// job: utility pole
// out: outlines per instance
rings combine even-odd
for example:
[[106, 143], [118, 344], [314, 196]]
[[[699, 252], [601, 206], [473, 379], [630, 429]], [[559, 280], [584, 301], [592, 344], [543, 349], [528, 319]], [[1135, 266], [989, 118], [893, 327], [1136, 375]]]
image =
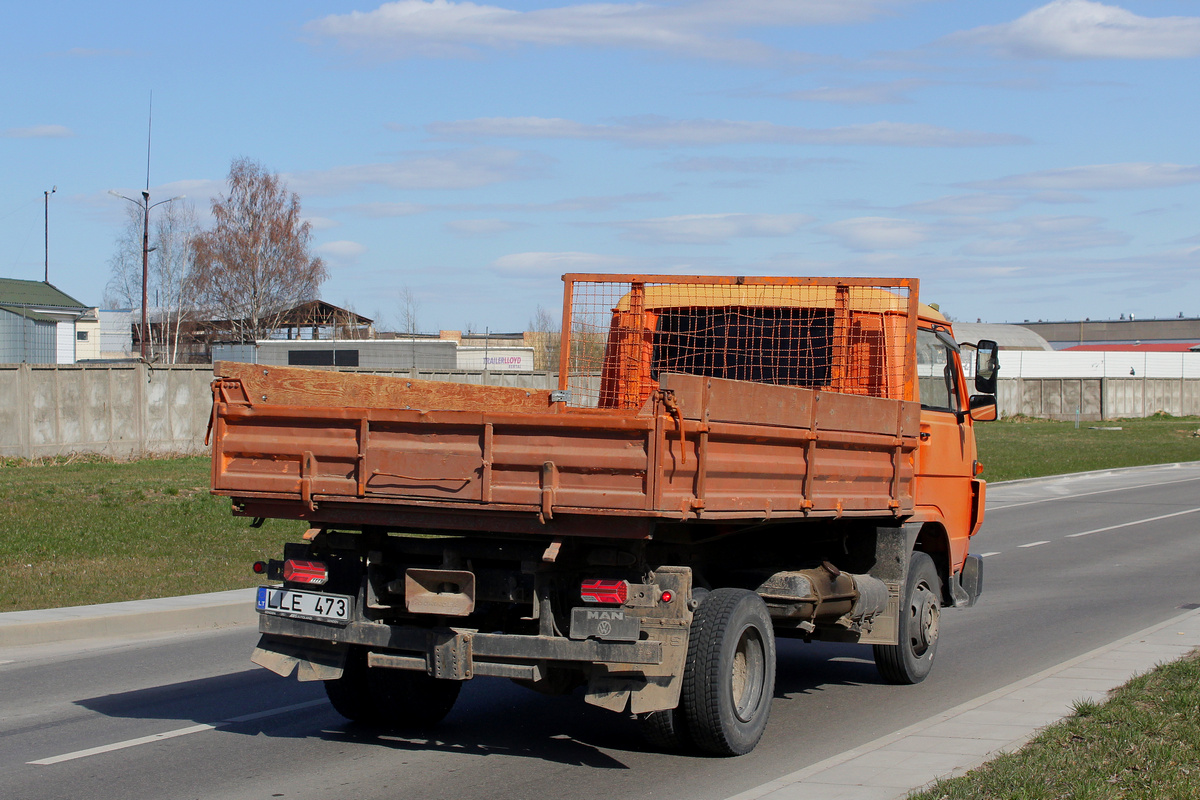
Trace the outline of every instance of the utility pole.
[[180, 195], [153, 204], [149, 203], [150, 161], [152, 121], [152, 92], [151, 95], [151, 107], [148, 119], [146, 188], [141, 193], [141, 202], [110, 189], [108, 193], [133, 203], [141, 208], [143, 212], [142, 280], [140, 354], [143, 361], [148, 360], [149, 321], [148, 316], [148, 253], [155, 248], [150, 248], [148, 242], [149, 210], [156, 206], [182, 199], [185, 195]]
[[44, 282], [49, 283], [48, 274], [48, 199], [51, 194], [56, 192], [56, 184], [52, 189], [44, 192], [45, 198], [45, 273]]

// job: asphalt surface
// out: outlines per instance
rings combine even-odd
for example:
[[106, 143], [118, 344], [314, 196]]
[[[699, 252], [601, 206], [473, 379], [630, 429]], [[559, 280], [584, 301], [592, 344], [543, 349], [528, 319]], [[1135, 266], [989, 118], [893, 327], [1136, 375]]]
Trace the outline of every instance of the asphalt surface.
[[1176, 616], [1200, 599], [1200, 463], [1011, 483], [990, 487], [988, 521], [972, 548], [985, 555], [985, 594], [975, 608], [945, 612], [938, 661], [932, 677], [914, 688], [882, 685], [865, 647], [781, 642], [777, 691], [768, 732], [754, 753], [737, 759], [667, 756], [645, 748], [631, 719], [586, 706], [579, 697], [547, 698], [494, 678], [468, 681], [457, 706], [433, 737], [372, 733], [345, 722], [324, 702], [321, 686], [280, 678], [246, 661], [257, 635], [248, 627], [145, 639], [112, 638], [85, 643], [7, 647], [0, 650], [0, 798], [359, 798], [676, 797], [717, 800], [744, 793]]

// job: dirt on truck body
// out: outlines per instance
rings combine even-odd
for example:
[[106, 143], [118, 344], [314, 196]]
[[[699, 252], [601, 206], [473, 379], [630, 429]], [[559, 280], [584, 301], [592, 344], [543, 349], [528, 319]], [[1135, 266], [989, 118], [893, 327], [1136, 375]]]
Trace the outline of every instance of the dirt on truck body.
[[985, 486], [979, 475], [971, 425], [995, 417], [995, 343], [976, 343], [975, 395], [969, 394], [958, 346], [943, 315], [918, 302], [916, 280], [567, 275], [559, 353], [559, 390], [539, 391], [222, 362], [215, 365], [212, 491], [231, 497], [236, 515], [307, 520], [309, 532], [262, 568], [275, 583], [258, 590], [261, 638], [253, 660], [281, 674], [323, 681], [335, 709], [352, 720], [387, 726], [432, 725], [450, 711], [463, 680], [494, 675], [557, 694], [583, 686], [587, 702], [635, 716], [655, 746], [739, 755], [753, 748], [765, 729], [774, 684], [776, 636], [870, 644], [884, 680], [910, 684], [924, 679], [933, 664], [941, 607], [972, 605], [982, 589], [981, 561], [967, 550], [983, 519]]

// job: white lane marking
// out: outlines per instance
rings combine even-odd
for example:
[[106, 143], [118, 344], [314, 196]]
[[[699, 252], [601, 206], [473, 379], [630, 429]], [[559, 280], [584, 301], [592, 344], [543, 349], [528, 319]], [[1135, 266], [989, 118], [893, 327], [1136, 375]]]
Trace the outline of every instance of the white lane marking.
[[1067, 538], [1075, 538], [1108, 531], [1139, 525], [1194, 513], [1200, 512], [1200, 507], [1135, 521], [1110, 526], [1082, 532], [1067, 535]]
[[1050, 543], [1048, 539], [1034, 542], [1018, 545], [1018, 547], [1023, 548], [1029, 548], [1038, 546]]
[[0, 660], [0, 665], [2, 665], [14, 663], [14, 660]]
[[992, 556], [1001, 554], [1000, 551], [991, 551], [980, 554], [979, 558], [984, 558]]
[[86, 749], [38, 760], [27, 762], [32, 765], [51, 765], [77, 759], [187, 735], [211, 730], [230, 725], [283, 714], [324, 704], [328, 701], [323, 699], [314, 700], [232, 718], [216, 723], [200, 724]]
[[1031, 505], [1064, 500], [1070, 500], [1102, 494], [1139, 489], [1152, 488], [1196, 481], [1200, 478], [1188, 478], [1179, 480], [1159, 483], [1144, 484], [1075, 494], [1051, 497], [996, 506], [989, 503], [987, 507], [988, 513]]

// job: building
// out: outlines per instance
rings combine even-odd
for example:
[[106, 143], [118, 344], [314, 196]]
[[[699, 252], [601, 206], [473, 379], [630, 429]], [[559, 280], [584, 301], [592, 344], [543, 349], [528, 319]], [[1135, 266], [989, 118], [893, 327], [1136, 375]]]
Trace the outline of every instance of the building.
[[1185, 351], [1200, 343], [1200, 318], [1180, 316], [1176, 318], [1160, 319], [1136, 319], [1063, 321], [1055, 322], [1023, 322], [1022, 326], [1037, 333], [1049, 341], [1055, 350], [1062, 350], [1074, 347], [1093, 346], [1088, 349], [1112, 350], [1108, 345], [1151, 345], [1186, 344]]
[[101, 335], [100, 322], [96, 308], [86, 306], [47, 282], [0, 278], [0, 363], [69, 364], [82, 360], [100, 358]]
[[253, 344], [217, 344], [213, 346], [213, 361], [225, 360], [279, 366], [323, 366], [386, 370], [455, 371], [460, 370], [510, 372], [528, 372], [533, 370], [534, 348], [517, 346], [495, 347], [462, 346], [454, 340], [429, 337], [363, 340], [285, 339], [261, 340]]

